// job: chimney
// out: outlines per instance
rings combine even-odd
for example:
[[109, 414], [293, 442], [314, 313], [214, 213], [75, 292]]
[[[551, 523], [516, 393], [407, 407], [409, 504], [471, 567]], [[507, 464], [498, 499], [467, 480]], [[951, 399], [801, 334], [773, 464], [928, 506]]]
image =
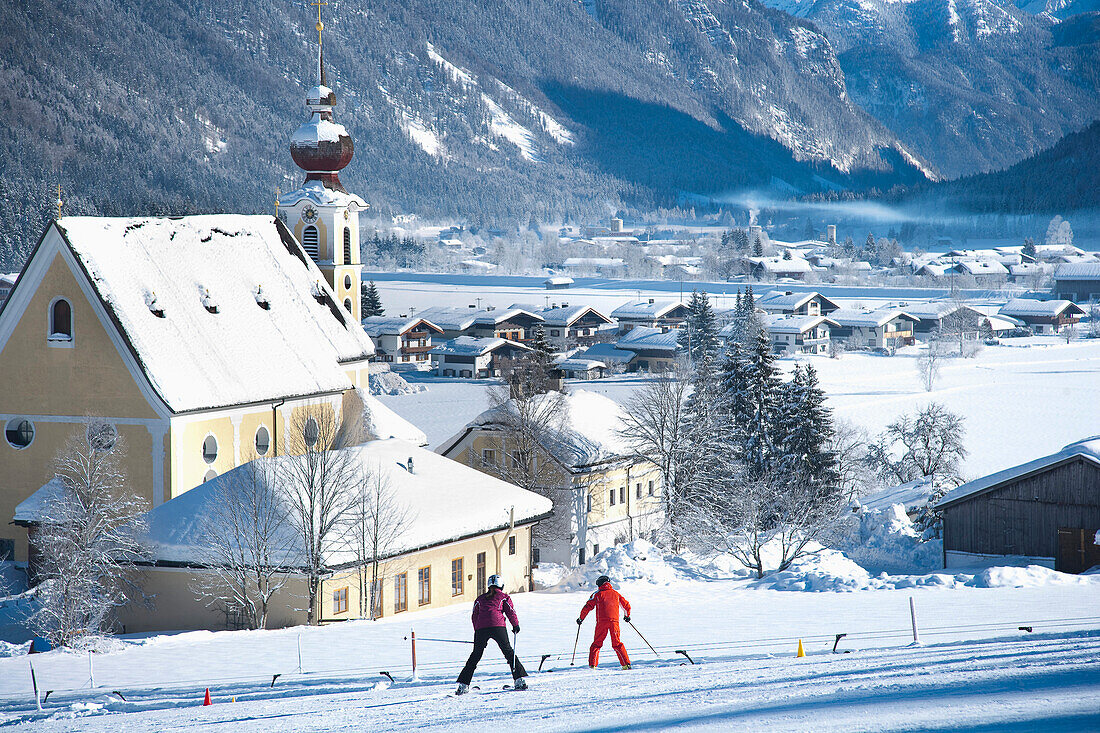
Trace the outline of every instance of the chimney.
[[414, 469], [413, 459], [410, 455], [407, 460], [407, 469], [410, 474], [414, 473]]
[[827, 226], [827, 237], [826, 242], [831, 245], [836, 245], [836, 224], [831, 224]]

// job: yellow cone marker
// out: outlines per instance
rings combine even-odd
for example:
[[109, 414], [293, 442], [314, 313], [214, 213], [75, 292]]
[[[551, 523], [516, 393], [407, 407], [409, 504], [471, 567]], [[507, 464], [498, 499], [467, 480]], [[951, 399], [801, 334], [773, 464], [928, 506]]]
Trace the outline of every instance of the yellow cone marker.
[[803, 644], [800, 638], [798, 644], [797, 657], [800, 658], [806, 656], [804, 651]]

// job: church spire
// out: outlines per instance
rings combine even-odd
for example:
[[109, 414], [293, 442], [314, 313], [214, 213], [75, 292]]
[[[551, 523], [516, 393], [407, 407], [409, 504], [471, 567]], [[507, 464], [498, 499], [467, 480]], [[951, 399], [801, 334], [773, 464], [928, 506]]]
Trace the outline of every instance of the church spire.
[[322, 0], [316, 0], [310, 4], [317, 6], [317, 12], [318, 16], [316, 26], [315, 26], [318, 33], [318, 53], [319, 75], [319, 84], [322, 86], [327, 86], [324, 64], [323, 49], [323, 41], [322, 34], [324, 27], [321, 8], [328, 5]]

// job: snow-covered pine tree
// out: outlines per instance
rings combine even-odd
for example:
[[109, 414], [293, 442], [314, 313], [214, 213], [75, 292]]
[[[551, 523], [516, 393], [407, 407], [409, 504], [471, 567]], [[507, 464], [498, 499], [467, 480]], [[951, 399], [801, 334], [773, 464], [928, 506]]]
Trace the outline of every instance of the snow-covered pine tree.
[[834, 434], [831, 411], [824, 403], [826, 396], [820, 387], [816, 371], [811, 364], [803, 369], [796, 367], [792, 380], [783, 387], [776, 415], [777, 448], [780, 455], [779, 461], [784, 474], [789, 480], [811, 488], [814, 495], [822, 501], [832, 501], [838, 488], [837, 457], [830, 447]]
[[363, 319], [370, 316], [380, 316], [384, 315], [384, 310], [378, 290], [374, 281], [370, 281], [363, 292], [361, 299], [361, 310]]
[[706, 292], [693, 291], [688, 303], [688, 315], [678, 337], [678, 344], [681, 350], [686, 351], [693, 365], [705, 354], [710, 357], [712, 366], [718, 351], [718, 327], [717, 318]]
[[744, 462], [751, 473], [760, 476], [765, 474], [774, 451], [774, 422], [780, 384], [775, 369], [771, 341], [762, 329], [756, 332], [754, 344], [744, 360], [743, 395], [744, 421], [739, 428], [743, 436]]
[[535, 325], [530, 345], [534, 351], [533, 355], [541, 366], [546, 369], [549, 369], [553, 362], [553, 358], [555, 351], [553, 344], [548, 339], [543, 324], [539, 323]]

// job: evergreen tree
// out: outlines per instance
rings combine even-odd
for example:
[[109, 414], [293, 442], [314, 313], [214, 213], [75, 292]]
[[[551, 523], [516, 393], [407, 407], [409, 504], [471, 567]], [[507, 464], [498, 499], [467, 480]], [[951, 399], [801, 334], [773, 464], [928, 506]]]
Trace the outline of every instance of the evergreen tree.
[[535, 325], [533, 336], [529, 345], [534, 349], [534, 355], [541, 364], [548, 369], [552, 364], [555, 350], [552, 344], [547, 338], [544, 326], [541, 322]]
[[763, 246], [760, 237], [756, 237], [753, 246], [753, 256], [759, 257], [763, 255]]
[[1037, 257], [1037, 252], [1033, 238], [1026, 238], [1022, 250], [1022, 254], [1033, 259]]
[[679, 333], [678, 344], [680, 349], [687, 352], [693, 365], [700, 361], [704, 354], [709, 356], [712, 365], [718, 350], [718, 327], [717, 318], [706, 292], [693, 291], [688, 304], [688, 315]]
[[363, 291], [361, 298], [361, 310], [363, 319], [370, 316], [380, 316], [384, 315], [384, 310], [378, 290], [374, 281], [370, 281], [367, 286]]
[[775, 450], [775, 416], [780, 386], [774, 365], [774, 357], [770, 340], [762, 329], [757, 331], [754, 341], [744, 360], [741, 396], [737, 397], [743, 406], [744, 420], [740, 427], [743, 443], [742, 450], [746, 466], [753, 475], [761, 476], [765, 474]]
[[819, 384], [816, 372], [810, 364], [804, 370], [796, 367], [792, 380], [783, 387], [779, 406], [776, 411], [775, 432], [781, 470], [787, 480], [812, 488], [814, 494], [823, 501], [834, 497], [839, 485], [836, 454], [828, 448], [834, 434], [831, 412], [824, 404], [825, 395]]

